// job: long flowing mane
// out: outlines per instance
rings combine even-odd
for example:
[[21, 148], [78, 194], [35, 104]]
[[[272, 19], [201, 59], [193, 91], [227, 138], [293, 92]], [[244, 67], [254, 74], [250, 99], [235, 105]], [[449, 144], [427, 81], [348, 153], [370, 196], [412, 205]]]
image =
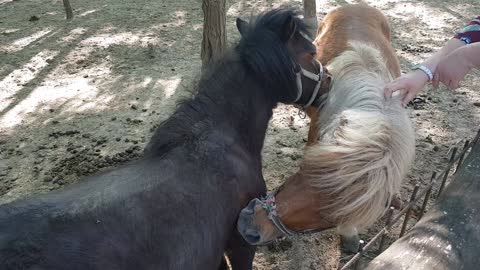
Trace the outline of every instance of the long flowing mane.
[[383, 89], [386, 83], [393, 79], [380, 52], [373, 45], [352, 41], [349, 48], [329, 63], [328, 68], [335, 78], [331, 90], [318, 120], [319, 132], [318, 142], [306, 148], [302, 167], [305, 175], [319, 192], [329, 198], [329, 203], [319, 210], [326, 211], [339, 225], [354, 226], [362, 229], [372, 224], [383, 214], [395, 193], [399, 191], [402, 180], [410, 167], [414, 157], [414, 135], [408, 115], [401, 105], [401, 100], [399, 96], [386, 101], [383, 95]]

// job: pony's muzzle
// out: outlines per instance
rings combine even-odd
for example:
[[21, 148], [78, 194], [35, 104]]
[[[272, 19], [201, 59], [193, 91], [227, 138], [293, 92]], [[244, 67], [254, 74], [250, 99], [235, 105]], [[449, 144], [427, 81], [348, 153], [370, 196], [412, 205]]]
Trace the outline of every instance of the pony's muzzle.
[[256, 245], [260, 242], [261, 238], [256, 226], [253, 225], [253, 221], [255, 216], [255, 206], [261, 202], [257, 199], [252, 199], [246, 207], [241, 210], [238, 220], [237, 224], [237, 228], [240, 233], [247, 243], [251, 245]]
[[280, 233], [269, 219], [264, 209], [263, 209], [261, 201], [258, 199], [252, 199], [249, 203], [245, 208], [241, 210], [238, 220], [237, 224], [237, 228], [240, 233], [247, 243], [251, 245], [262, 245], [267, 244], [274, 240], [282, 234]]

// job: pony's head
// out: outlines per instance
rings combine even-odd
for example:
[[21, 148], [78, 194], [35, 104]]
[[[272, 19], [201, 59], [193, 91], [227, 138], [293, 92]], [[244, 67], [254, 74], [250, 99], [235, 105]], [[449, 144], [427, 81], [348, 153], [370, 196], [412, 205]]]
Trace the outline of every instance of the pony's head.
[[374, 47], [364, 44], [351, 44], [351, 48], [333, 60], [328, 66], [336, 78], [316, 124], [320, 127], [318, 141], [307, 147], [300, 171], [288, 179], [274, 194], [262, 199], [254, 199], [241, 212], [237, 226], [243, 237], [251, 244], [264, 244], [280, 236], [289, 236], [301, 232], [319, 231], [333, 227], [362, 229], [374, 223], [388, 208], [393, 195], [399, 191], [402, 180], [413, 162], [415, 145], [414, 134], [408, 115], [400, 103], [402, 97], [398, 96], [386, 101], [383, 96], [383, 87], [391, 78], [379, 51]]
[[239, 18], [236, 20], [237, 27], [241, 35], [241, 39], [235, 49], [244, 63], [261, 84], [273, 95], [277, 97], [279, 102], [300, 104], [307, 107], [317, 102], [322, 95], [328, 92], [331, 79], [328, 73], [315, 58], [316, 49], [309, 34], [308, 27], [298, 16], [298, 12], [289, 8], [280, 8], [263, 13], [249, 23]]

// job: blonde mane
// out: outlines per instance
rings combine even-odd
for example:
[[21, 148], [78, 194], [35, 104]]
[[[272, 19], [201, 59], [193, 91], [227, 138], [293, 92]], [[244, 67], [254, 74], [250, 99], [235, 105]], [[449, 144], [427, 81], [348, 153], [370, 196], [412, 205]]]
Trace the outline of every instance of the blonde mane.
[[379, 50], [369, 44], [356, 42], [351, 44], [349, 48], [329, 63], [328, 68], [334, 77], [332, 88], [318, 119], [319, 135], [318, 142], [306, 148], [302, 171], [319, 193], [328, 196], [330, 203], [319, 210], [325, 211], [341, 226], [363, 228], [372, 224], [383, 215], [392, 198], [400, 189], [402, 180], [413, 162], [415, 142], [413, 130], [406, 111], [401, 105], [401, 97], [395, 97], [386, 101], [382, 92], [386, 83], [393, 79]]

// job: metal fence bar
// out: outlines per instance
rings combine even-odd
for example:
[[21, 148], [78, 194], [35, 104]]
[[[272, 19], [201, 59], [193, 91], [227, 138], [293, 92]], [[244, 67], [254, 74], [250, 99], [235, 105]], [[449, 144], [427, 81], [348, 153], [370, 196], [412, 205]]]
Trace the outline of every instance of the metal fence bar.
[[455, 156], [458, 148], [454, 147], [448, 164], [447, 163], [447, 168], [444, 175], [443, 174], [443, 179], [440, 186], [439, 190], [437, 194], [437, 198], [440, 196], [445, 186], [450, 170], [452, 166], [455, 161]]
[[[399, 237], [402, 237], [404, 234], [408, 225], [408, 220], [409, 220], [413, 205], [411, 205], [408, 209], [405, 215], [404, 222], [402, 226], [401, 231], [399, 235]], [[416, 184], [411, 196], [410, 201], [411, 202], [415, 203], [416, 201], [416, 196], [420, 187], [419, 184]]]
[[466, 140], [464, 144], [463, 150], [460, 155], [459, 158], [455, 171], [455, 175], [457, 173], [463, 161], [464, 155], [465, 157], [466, 151], [464, 150], [466, 150], [470, 143], [469, 144], [469, 140]]
[[365, 241], [364, 240], [360, 240], [359, 243], [359, 250], [357, 254], [359, 254], [359, 258], [356, 262], [354, 268], [354, 270], [358, 270], [360, 265], [360, 258], [362, 257], [364, 250]]
[[381, 236], [381, 237], [378, 249], [378, 251], [380, 254], [383, 250], [384, 245], [386, 236], [387, 236], [388, 230], [390, 230], [391, 224], [392, 219], [395, 208], [394, 207], [390, 207], [388, 211], [384, 228], [386, 228], [385, 234], [384, 232]]
[[419, 214], [418, 220], [420, 220], [423, 216], [425, 212], [426, 207], [430, 198], [431, 193], [433, 186], [434, 182], [435, 184], [436, 172], [433, 172], [431, 178], [429, 186], [425, 195], [423, 203]]

